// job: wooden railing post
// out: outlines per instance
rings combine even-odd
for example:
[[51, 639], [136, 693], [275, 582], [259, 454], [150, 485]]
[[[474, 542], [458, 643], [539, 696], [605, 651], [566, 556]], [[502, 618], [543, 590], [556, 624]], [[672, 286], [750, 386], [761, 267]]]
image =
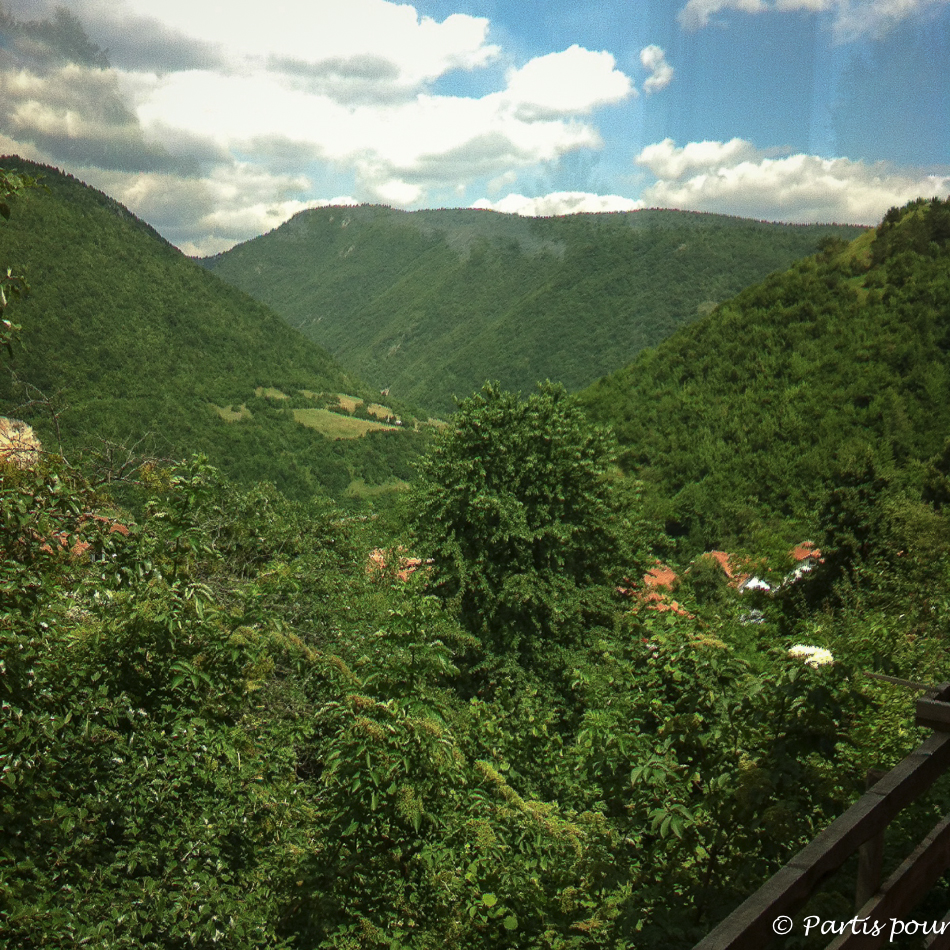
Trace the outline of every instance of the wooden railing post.
[[[855, 910], [859, 911], [871, 898], [880, 886], [883, 857], [885, 828], [859, 847], [855, 905]], [[869, 769], [866, 776], [866, 790], [870, 790], [878, 781], [886, 775], [885, 771], [877, 769]]]

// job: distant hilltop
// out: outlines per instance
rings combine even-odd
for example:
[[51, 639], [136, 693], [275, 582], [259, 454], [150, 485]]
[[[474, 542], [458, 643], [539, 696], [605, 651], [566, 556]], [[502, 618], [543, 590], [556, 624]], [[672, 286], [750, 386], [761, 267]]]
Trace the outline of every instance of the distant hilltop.
[[657, 210], [534, 218], [475, 209], [452, 209], [403, 212], [380, 206], [345, 206], [305, 210], [271, 232], [199, 263], [268, 305], [373, 386], [439, 415], [454, 412], [454, 397], [465, 397], [493, 378], [506, 389], [527, 391], [546, 377], [574, 391], [625, 365], [646, 347], [654, 346], [745, 288], [815, 252], [823, 239], [851, 240], [866, 232], [860, 227], [770, 224], [713, 214]]

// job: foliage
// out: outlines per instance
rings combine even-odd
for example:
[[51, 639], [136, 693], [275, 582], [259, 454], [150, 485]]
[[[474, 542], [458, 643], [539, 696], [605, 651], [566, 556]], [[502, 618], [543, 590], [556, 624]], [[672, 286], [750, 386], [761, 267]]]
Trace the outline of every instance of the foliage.
[[[28, 291], [28, 285], [21, 275], [13, 273], [12, 269], [6, 268], [0, 276], [0, 345], [12, 356], [12, 345], [21, 327], [4, 318], [4, 312], [9, 302], [8, 297], [19, 297]], [[36, 180], [28, 176], [14, 174], [0, 169], [0, 216], [8, 221], [11, 216], [10, 200], [28, 188], [37, 186]]]
[[637, 867], [634, 909], [645, 946], [692, 946], [708, 928], [708, 920], [742, 900], [786, 855], [805, 843], [839, 808], [853, 788], [835, 785], [833, 768], [855, 699], [843, 668], [814, 671], [773, 653], [767, 678], [760, 677], [723, 640], [691, 632], [686, 622], [679, 620], [655, 628], [646, 642], [602, 643], [601, 663], [575, 674], [589, 704], [570, 754], [581, 779], [576, 787], [596, 796], [623, 837], [625, 857]]
[[[94, 497], [69, 471], [55, 463], [42, 471], [3, 478], [3, 543], [30, 558], [18, 575], [3, 577], [3, 799], [0, 883], [5, 905], [5, 937], [20, 946], [71, 946], [88, 940], [110, 947], [209, 946], [225, 936], [235, 946], [277, 946], [266, 918], [275, 906], [274, 879], [284, 873], [274, 848], [281, 828], [297, 806], [287, 799], [290, 761], [281, 748], [289, 733], [279, 725], [261, 737], [253, 708], [243, 705], [256, 674], [278, 648], [269, 633], [240, 634], [205, 580], [213, 549], [186, 514], [205, 487], [200, 468], [179, 479], [180, 510], [149, 522], [156, 530], [108, 533], [107, 520], [95, 517]], [[89, 536], [103, 561], [70, 554], [71, 541], [77, 536]], [[179, 556], [158, 566], [154, 556], [171, 542]], [[24, 573], [35, 579], [24, 593]]]
[[[4, 472], [1, 529], [7, 557], [22, 573], [3, 575], [4, 720], [0, 881], [8, 914], [5, 933], [20, 946], [69, 946], [84, 940], [115, 947], [237, 946], [412, 947], [612, 948], [685, 942], [778, 863], [847, 794], [832, 769], [851, 700], [844, 670], [814, 672], [781, 659], [769, 686], [722, 642], [697, 635], [686, 617], [670, 625], [621, 614], [574, 646], [550, 644], [555, 661], [524, 667], [464, 632], [420, 570], [406, 583], [366, 574], [359, 539], [331, 507], [288, 502], [266, 484], [245, 492], [223, 482], [205, 459], [174, 469], [147, 469], [138, 478], [142, 518], [123, 535], [81, 478], [55, 460], [40, 472]], [[603, 436], [576, 429], [579, 416], [561, 389], [547, 386], [525, 403], [489, 387], [461, 413], [466, 425], [505, 411], [521, 418], [520, 447], [545, 445], [540, 419], [553, 449], [542, 472], [565, 468], [559, 495], [609, 516]], [[575, 597], [600, 581], [605, 566], [591, 560], [577, 576]], [[471, 695], [465, 666], [482, 668], [483, 695]], [[81, 536], [97, 559], [69, 554]]]
[[685, 212], [646, 210], [628, 214], [575, 215], [531, 219], [474, 209], [447, 209], [407, 213], [379, 206], [315, 209], [302, 212], [276, 230], [201, 262], [216, 274], [267, 303], [291, 323], [379, 387], [441, 414], [453, 411], [453, 396], [467, 397], [487, 378], [497, 378], [506, 389], [529, 391], [539, 379], [551, 378], [574, 390], [615, 369], [749, 284], [813, 251], [819, 238], [854, 238], [861, 229], [843, 226], [791, 226]]
[[612, 501], [612, 487], [608, 472], [612, 449], [605, 433], [588, 430], [562, 387], [546, 384], [524, 401], [489, 382], [477, 395], [461, 403], [451, 425], [439, 435], [420, 469], [420, 484], [414, 499], [414, 529], [423, 555], [432, 560], [432, 587], [444, 599], [456, 603], [464, 625], [500, 649], [515, 651], [543, 641], [573, 640], [601, 609], [606, 587], [630, 565], [630, 552], [623, 549], [632, 529]]
[[[813, 524], [826, 560], [812, 578], [751, 601], [730, 586], [715, 559], [700, 559], [676, 593], [689, 612], [660, 612], [616, 588], [637, 591], [647, 549], [660, 543], [642, 514], [642, 485], [617, 471], [613, 438], [588, 424], [574, 399], [549, 382], [524, 400], [492, 383], [461, 405], [422, 463], [422, 479], [404, 504], [414, 539], [394, 508], [381, 519], [347, 516], [322, 495], [291, 501], [272, 483], [235, 486], [200, 454], [181, 464], [123, 462], [122, 492], [91, 486], [80, 469], [51, 454], [30, 470], [0, 461], [0, 889], [4, 945], [21, 947], [234, 948], [612, 950], [689, 947], [857, 796], [869, 766], [890, 766], [916, 744], [910, 704], [885, 683], [857, 675], [874, 667], [925, 680], [943, 677], [950, 626], [946, 435], [915, 431], [908, 454], [871, 451], [853, 437], [817, 487], [777, 481], [771, 491], [817, 499]], [[909, 319], [939, 304], [938, 283], [895, 229], [881, 266], [917, 287]], [[689, 500], [700, 530], [727, 512], [746, 512], [742, 537], [756, 538], [755, 500], [727, 494], [720, 510], [700, 491]], [[872, 255], [825, 242], [822, 286], [861, 278]], [[246, 404], [273, 425], [313, 396], [298, 393], [278, 402], [263, 393]], [[791, 637], [832, 650], [834, 661], [814, 669], [788, 653]], [[691, 401], [690, 432], [714, 431], [722, 403]], [[920, 814], [891, 825], [887, 847], [897, 849], [920, 835]], [[389, 548], [389, 570], [367, 571], [370, 549]], [[760, 625], [743, 622], [750, 601], [768, 615]], [[402, 555], [420, 558], [408, 579], [399, 579]], [[927, 222], [927, 203], [906, 209], [907, 220]], [[828, 899], [849, 907], [847, 880]], [[692, 438], [701, 465], [710, 439]], [[946, 814], [946, 790], [929, 809]], [[641, 472], [656, 492], [657, 473]]]
[[787, 546], [820, 531], [817, 516], [847, 457], [870, 453], [879, 472], [893, 469], [899, 484], [919, 493], [919, 466], [938, 453], [950, 428], [948, 378], [950, 282], [947, 269], [950, 242], [945, 235], [946, 201], [916, 202], [843, 250], [832, 247], [749, 289], [626, 368], [592, 386], [581, 398], [594, 420], [615, 425], [625, 467], [643, 478], [647, 511], [664, 521], [668, 534], [680, 538], [684, 553], [762, 542], [781, 534]]

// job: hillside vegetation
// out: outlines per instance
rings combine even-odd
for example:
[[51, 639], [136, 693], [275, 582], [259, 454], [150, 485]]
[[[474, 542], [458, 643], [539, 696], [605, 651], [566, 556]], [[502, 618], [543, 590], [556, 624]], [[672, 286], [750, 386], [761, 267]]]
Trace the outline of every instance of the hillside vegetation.
[[527, 390], [546, 377], [575, 390], [624, 364], [645, 347], [653, 345], [750, 284], [812, 252], [822, 237], [852, 238], [862, 231], [855, 227], [775, 225], [715, 215], [659, 211], [533, 219], [468, 208], [405, 212], [377, 206], [323, 208], [302, 212], [274, 231], [201, 262], [222, 278], [256, 296], [374, 385], [437, 412], [451, 412], [454, 396], [465, 397], [491, 377], [507, 388]]
[[[321, 490], [342, 493], [354, 478], [374, 483], [410, 476], [409, 460], [419, 453], [421, 436], [414, 432], [385, 430], [343, 444], [295, 421], [293, 412], [337, 403], [336, 393], [356, 393], [367, 405], [380, 397], [269, 309], [194, 264], [116, 201], [57, 171], [7, 157], [1, 167], [40, 177], [44, 187], [15, 202], [15, 212], [0, 230], [0, 262], [27, 279], [32, 291], [15, 304], [16, 321], [22, 326], [11, 369], [0, 378], [0, 398], [7, 412], [30, 418], [48, 448], [74, 451], [102, 448], [102, 439], [131, 446], [150, 433], [149, 450], [174, 459], [202, 450], [233, 477], [247, 481], [266, 477], [294, 496]], [[263, 390], [268, 387], [294, 399], [269, 399]]]
[[890, 211], [879, 227], [850, 244], [828, 241], [821, 252], [749, 289], [627, 366], [590, 387], [582, 397], [593, 418], [613, 426], [624, 449], [623, 462], [645, 481], [657, 514], [673, 535], [689, 539], [689, 550], [725, 546], [784, 525], [786, 539], [816, 531], [821, 502], [843, 469], [868, 466], [915, 486], [919, 497], [925, 464], [940, 454], [950, 430], [950, 208], [937, 199]]

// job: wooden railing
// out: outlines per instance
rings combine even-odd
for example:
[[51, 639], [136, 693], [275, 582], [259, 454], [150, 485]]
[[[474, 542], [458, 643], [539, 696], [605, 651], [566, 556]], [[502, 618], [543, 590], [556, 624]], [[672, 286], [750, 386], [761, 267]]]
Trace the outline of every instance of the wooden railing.
[[[880, 879], [884, 829], [904, 807], [919, 798], [950, 765], [950, 682], [939, 685], [916, 702], [916, 724], [934, 729], [930, 737], [889, 772], [882, 774], [856, 803], [818, 835], [786, 865], [695, 946], [694, 950], [762, 950], [778, 937], [772, 925], [780, 918], [790, 918], [800, 911], [817, 886], [835, 872], [853, 854], [860, 849], [857, 894], [857, 918], [873, 921], [912, 920], [912, 911], [950, 864], [950, 816], [941, 821], [882, 886]], [[866, 927], [853, 927], [830, 943], [826, 950], [869, 950], [886, 944], [890, 937], [889, 925], [876, 934], [862, 932]], [[950, 912], [944, 934], [929, 936], [926, 950], [950, 950]]]

